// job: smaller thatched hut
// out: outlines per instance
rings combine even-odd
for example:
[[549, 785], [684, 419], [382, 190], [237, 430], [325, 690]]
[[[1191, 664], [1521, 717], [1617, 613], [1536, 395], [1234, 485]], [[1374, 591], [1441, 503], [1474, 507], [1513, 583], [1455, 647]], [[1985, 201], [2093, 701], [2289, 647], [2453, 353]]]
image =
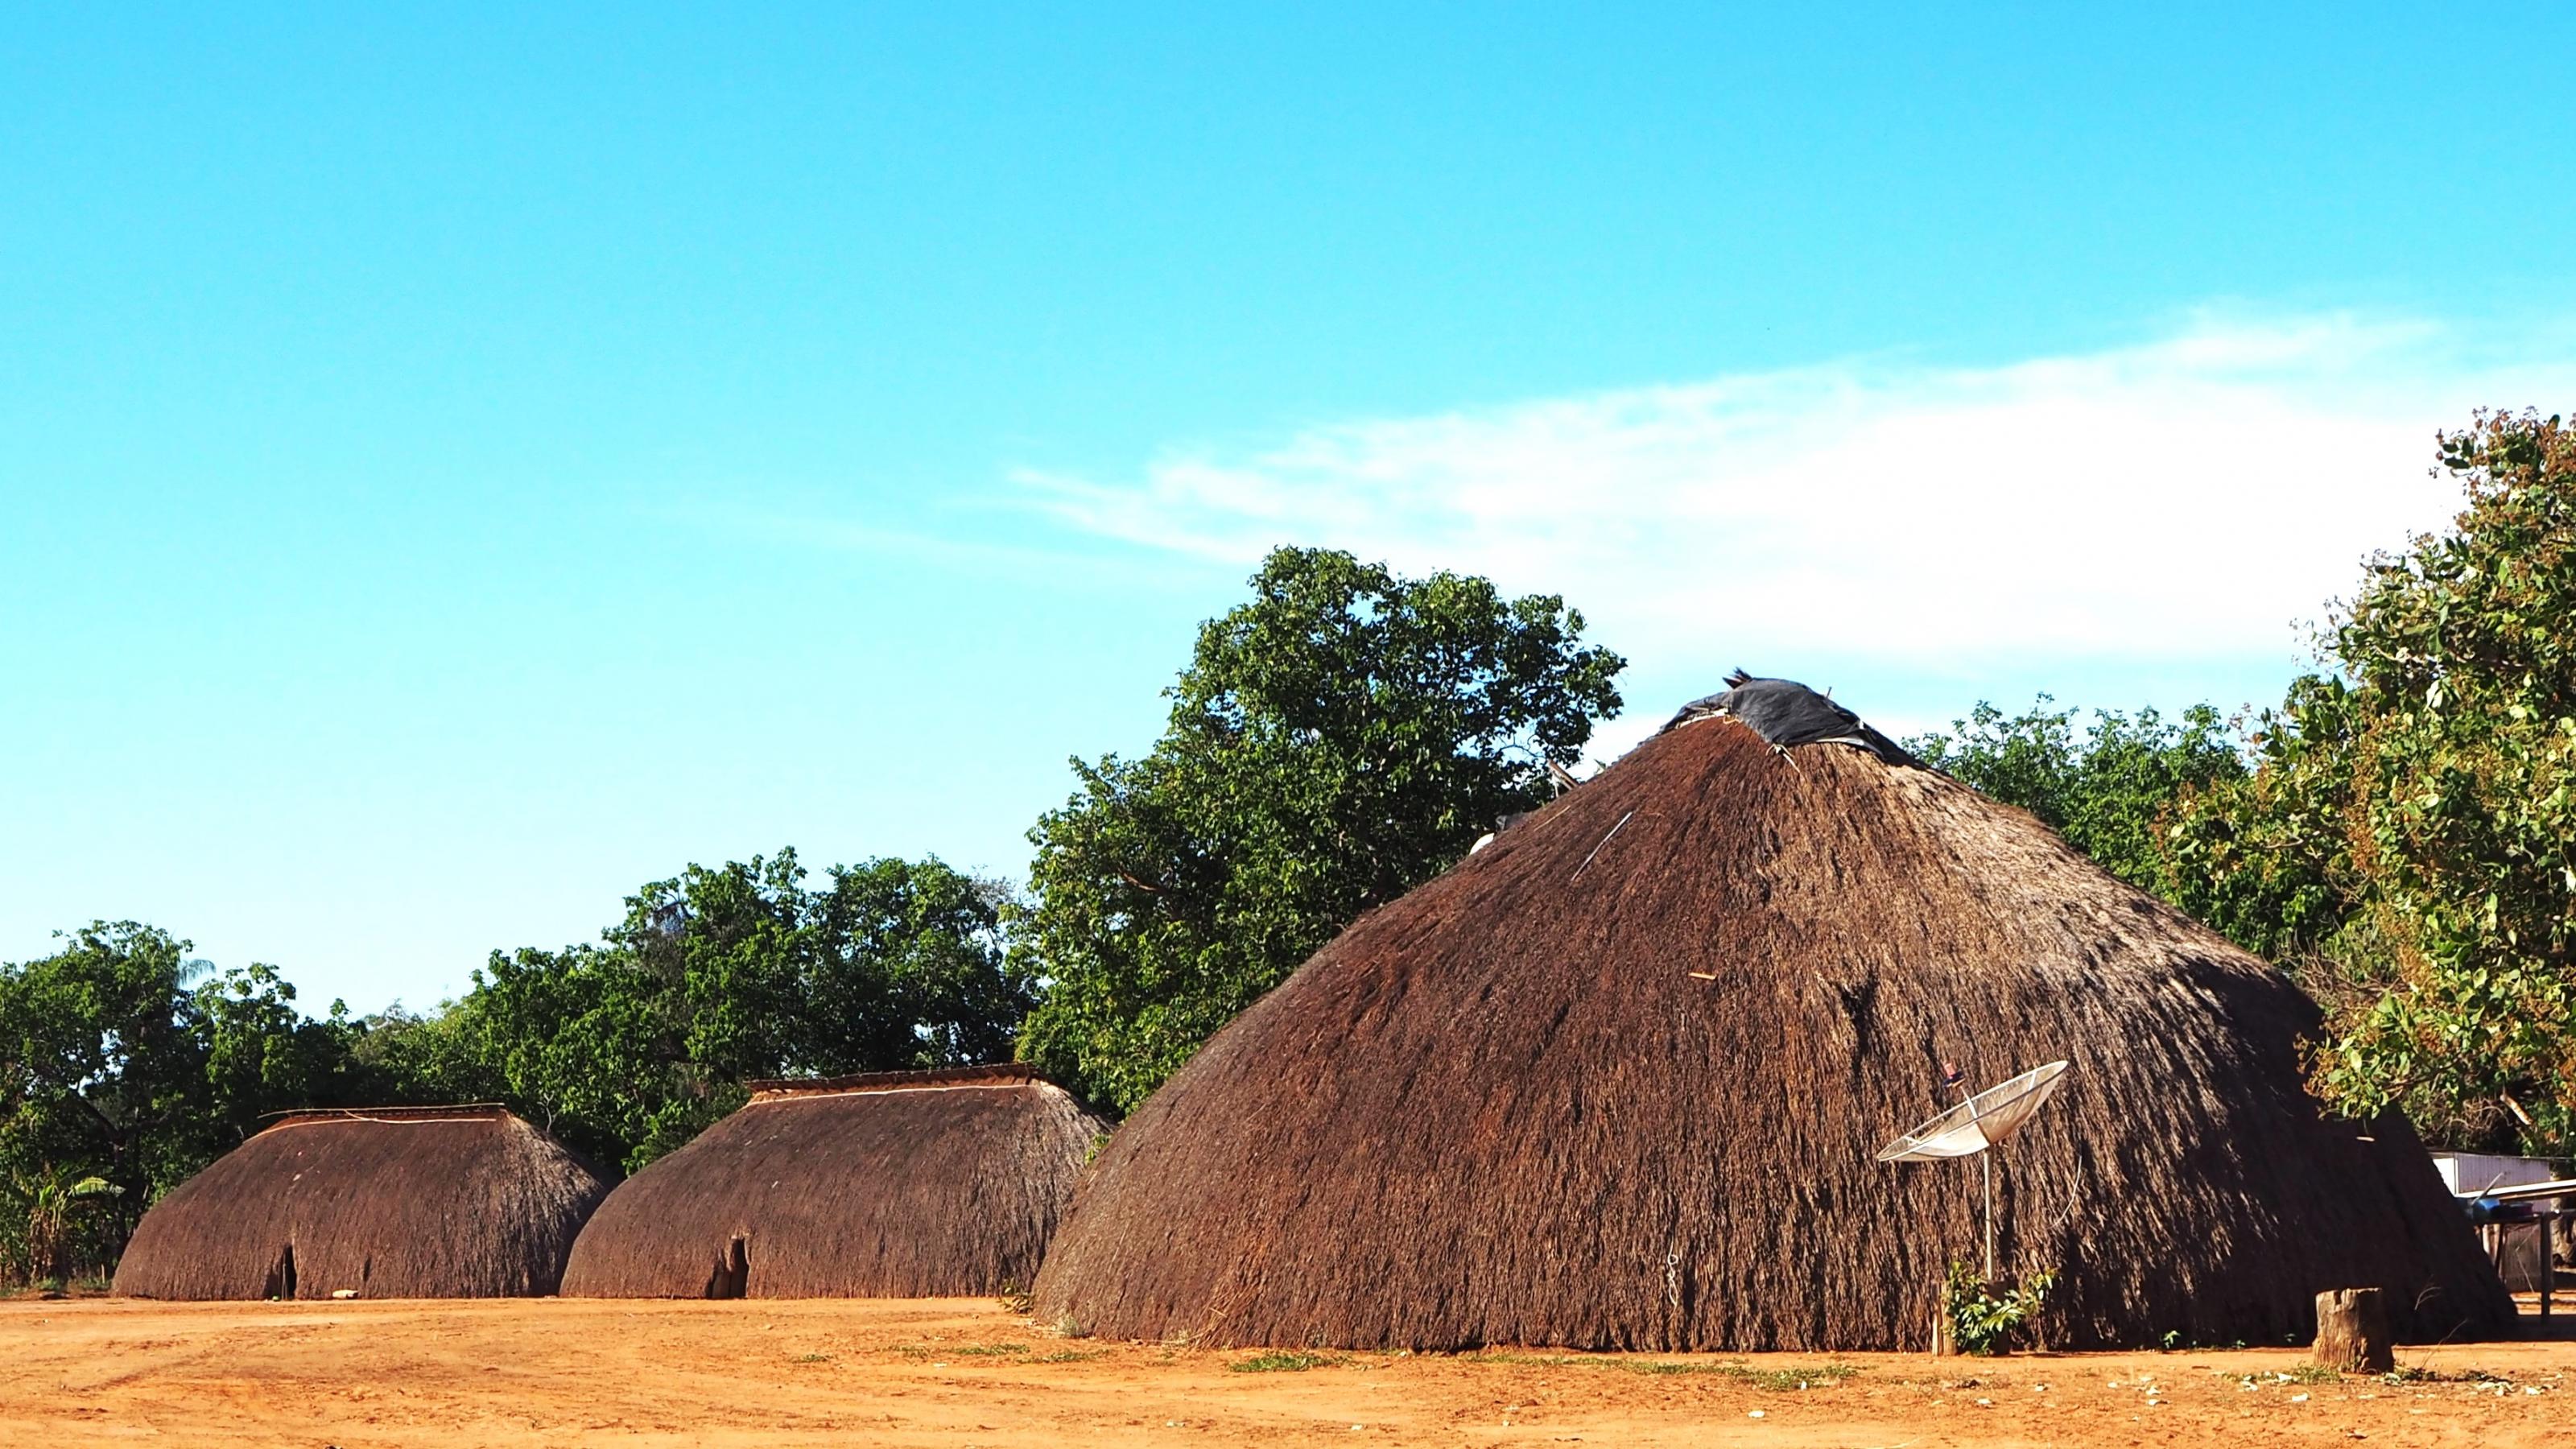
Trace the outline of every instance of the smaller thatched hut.
[[1030, 1284], [1089, 1149], [1107, 1126], [1061, 1089], [1019, 1064], [755, 1084], [751, 1103], [628, 1180], [603, 1204], [575, 1245], [562, 1285], [566, 1295], [617, 1297], [887, 1297], [981, 1295]]
[[368, 1298], [538, 1296], [554, 1293], [574, 1237], [608, 1187], [591, 1167], [538, 1129], [494, 1104], [462, 1106], [314, 1110], [285, 1116], [174, 1190], [145, 1215], [120, 1262], [114, 1285], [119, 1294], [165, 1299]]

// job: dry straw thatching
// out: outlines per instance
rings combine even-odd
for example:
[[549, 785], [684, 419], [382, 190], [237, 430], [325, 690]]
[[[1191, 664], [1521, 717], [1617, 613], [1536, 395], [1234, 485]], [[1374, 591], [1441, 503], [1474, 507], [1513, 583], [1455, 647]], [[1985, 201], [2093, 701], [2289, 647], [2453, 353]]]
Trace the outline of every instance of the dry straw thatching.
[[756, 1083], [754, 1101], [618, 1187], [579, 1238], [563, 1281], [566, 1295], [618, 1297], [977, 1296], [1029, 1285], [1087, 1154], [1106, 1126], [1062, 1090], [1017, 1064], [800, 1082]]
[[608, 1186], [586, 1163], [531, 1125], [496, 1106], [318, 1110], [284, 1117], [174, 1190], [144, 1216], [119, 1265], [114, 1286], [119, 1294], [166, 1299], [328, 1298], [342, 1291], [369, 1298], [540, 1296], [555, 1292], [572, 1240]]
[[1874, 1164], [1875, 1149], [1946, 1104], [1944, 1059], [1981, 1085], [2057, 1057], [2074, 1063], [2057, 1098], [1998, 1153], [1999, 1267], [2060, 1271], [2046, 1324], [2057, 1347], [2305, 1340], [2320, 1289], [2382, 1285], [2409, 1335], [2490, 1328], [2512, 1312], [2409, 1127], [2326, 1121], [2303, 1089], [2299, 1043], [2320, 1013], [2286, 978], [2182, 914], [2104, 874], [2031, 817], [1930, 770], [1837, 743], [1778, 748], [1724, 716], [1678, 725], [1420, 889], [1362, 919], [1215, 1037], [1120, 1129], [1067, 1217], [1036, 1285], [1036, 1314], [1116, 1337], [1256, 1344], [1448, 1349], [1510, 1343], [1653, 1350], [1922, 1349], [1946, 1262], [1979, 1257], [1976, 1163]]

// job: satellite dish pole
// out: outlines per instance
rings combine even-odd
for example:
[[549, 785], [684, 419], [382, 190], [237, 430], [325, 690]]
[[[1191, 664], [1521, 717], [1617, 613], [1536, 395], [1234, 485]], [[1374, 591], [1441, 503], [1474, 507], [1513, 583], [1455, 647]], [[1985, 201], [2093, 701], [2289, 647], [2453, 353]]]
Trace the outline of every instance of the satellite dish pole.
[[[1980, 1156], [1984, 1278], [1989, 1284], [1995, 1280], [1992, 1164], [1987, 1150], [2019, 1130], [2051, 1096], [2070, 1063], [2060, 1059], [2015, 1076], [1998, 1085], [1966, 1097], [1961, 1102], [1895, 1139], [1876, 1155], [1879, 1162], [1949, 1159], [1973, 1155]], [[1945, 1085], [1958, 1088], [1962, 1080], [1959, 1071], [1944, 1062]]]
[[[1980, 1167], [1983, 1208], [1983, 1270], [1985, 1281], [1992, 1283], [1995, 1277], [1995, 1238], [1993, 1218], [1993, 1153], [1989, 1151], [1976, 1154]], [[1971, 1124], [1980, 1122], [1976, 1097], [1966, 1094], [1962, 1087], [1963, 1101], [1968, 1108]]]
[[[1975, 1153], [1980, 1169], [1982, 1206], [1983, 1242], [1983, 1281], [1992, 1284], [1995, 1273], [1994, 1252], [1992, 1151]], [[1945, 1063], [1951, 1083], [1961, 1091], [1963, 1104], [1967, 1107], [1971, 1125], [1978, 1124], [1977, 1099], [1965, 1092], [1963, 1082], [1956, 1070]]]

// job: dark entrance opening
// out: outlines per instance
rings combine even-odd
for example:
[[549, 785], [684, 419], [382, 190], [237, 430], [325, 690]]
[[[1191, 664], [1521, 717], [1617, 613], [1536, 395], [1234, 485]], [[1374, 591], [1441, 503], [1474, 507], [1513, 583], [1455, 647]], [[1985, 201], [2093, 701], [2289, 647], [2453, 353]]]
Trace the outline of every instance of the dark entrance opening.
[[712, 1299], [738, 1299], [746, 1296], [748, 1273], [747, 1239], [737, 1236], [732, 1238], [722, 1258], [710, 1278], [706, 1297]]
[[290, 1300], [296, 1297], [296, 1273], [292, 1245], [282, 1246], [279, 1258], [270, 1271], [265, 1286], [265, 1296], [272, 1299]]

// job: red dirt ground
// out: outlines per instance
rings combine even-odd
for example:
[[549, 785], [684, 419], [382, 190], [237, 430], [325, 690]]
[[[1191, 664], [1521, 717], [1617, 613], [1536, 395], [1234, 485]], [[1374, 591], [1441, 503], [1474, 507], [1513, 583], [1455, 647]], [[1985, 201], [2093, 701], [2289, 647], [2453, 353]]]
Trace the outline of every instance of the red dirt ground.
[[1030, 1446], [1087, 1443], [1155, 1444], [2009, 1446], [2400, 1444], [2479, 1446], [2576, 1444], [2576, 1338], [2402, 1350], [2400, 1366], [2432, 1377], [2291, 1382], [2304, 1353], [2287, 1349], [1931, 1360], [1920, 1355], [1667, 1357], [1508, 1353], [1458, 1355], [1331, 1354], [1308, 1366], [1238, 1372], [1254, 1353], [1062, 1339], [983, 1300], [696, 1302], [564, 1300], [222, 1304], [22, 1300], [0, 1304], [0, 1444], [449, 1446], [498, 1444]]

